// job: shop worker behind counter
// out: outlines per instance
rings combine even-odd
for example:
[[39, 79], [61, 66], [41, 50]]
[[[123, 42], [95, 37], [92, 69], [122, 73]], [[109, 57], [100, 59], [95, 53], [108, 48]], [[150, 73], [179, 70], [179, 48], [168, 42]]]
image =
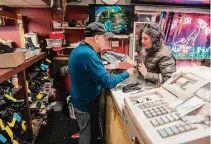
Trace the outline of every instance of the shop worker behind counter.
[[68, 62], [70, 76], [71, 78], [71, 89], [70, 93], [72, 98], [72, 103], [74, 107], [76, 119], [80, 130], [79, 144], [97, 144], [96, 139], [98, 138], [99, 132], [97, 127], [98, 125], [98, 109], [99, 111], [98, 102], [97, 98], [101, 95], [102, 88], [113, 88], [119, 83], [123, 81], [133, 74], [134, 69], [132, 68], [120, 74], [111, 76], [106, 70], [100, 58], [96, 52], [102, 51], [106, 47], [106, 43], [108, 39], [114, 36], [114, 33], [106, 32], [103, 24], [95, 22], [88, 25], [85, 30], [85, 41], [83, 42], [71, 52]]
[[141, 47], [142, 48], [146, 50], [147, 54], [145, 58], [145, 61], [139, 64], [139, 71], [144, 78], [146, 80], [155, 83], [160, 82], [158, 83], [163, 83], [169, 79], [176, 70], [176, 62], [174, 56], [172, 55], [170, 50], [164, 45], [163, 41], [164, 37], [161, 29], [159, 25], [155, 23], [148, 23], [150, 24], [145, 24], [140, 33], [140, 38], [139, 42]]

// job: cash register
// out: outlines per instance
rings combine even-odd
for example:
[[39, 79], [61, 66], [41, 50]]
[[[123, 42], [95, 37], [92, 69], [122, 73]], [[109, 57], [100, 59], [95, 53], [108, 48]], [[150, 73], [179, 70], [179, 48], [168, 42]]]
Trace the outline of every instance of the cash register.
[[198, 143], [202, 144], [206, 143], [210, 143], [210, 99], [211, 95], [210, 90], [210, 68], [202, 67], [198, 67], [196, 68], [189, 68], [189, 70], [183, 71], [178, 72], [174, 74], [170, 80], [165, 83], [159, 88], [154, 89], [146, 91], [125, 97], [124, 102], [124, 107], [122, 112], [124, 124], [126, 128], [132, 144], [149, 144], [165, 144]]

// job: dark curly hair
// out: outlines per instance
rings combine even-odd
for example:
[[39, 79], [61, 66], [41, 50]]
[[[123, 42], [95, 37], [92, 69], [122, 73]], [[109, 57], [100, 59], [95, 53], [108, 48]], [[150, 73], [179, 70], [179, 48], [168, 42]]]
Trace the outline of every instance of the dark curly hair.
[[157, 23], [149, 23], [145, 24], [143, 28], [142, 28], [140, 32], [140, 36], [139, 43], [142, 48], [142, 42], [141, 44], [142, 38], [142, 33], [144, 32], [150, 36], [152, 40], [152, 47], [153, 49], [158, 51], [162, 46], [164, 38], [163, 32], [162, 31], [160, 27]]

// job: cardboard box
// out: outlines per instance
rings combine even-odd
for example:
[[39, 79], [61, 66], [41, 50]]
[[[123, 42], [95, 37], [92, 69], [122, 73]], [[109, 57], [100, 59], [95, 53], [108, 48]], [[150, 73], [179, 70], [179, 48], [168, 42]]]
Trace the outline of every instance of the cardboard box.
[[25, 59], [24, 60], [24, 55], [22, 51], [16, 51], [12, 53], [10, 53], [0, 54], [0, 68], [9, 68], [16, 67], [23, 63], [24, 63]]
[[62, 27], [68, 27], [69, 25], [69, 23], [67, 22], [62, 22]]

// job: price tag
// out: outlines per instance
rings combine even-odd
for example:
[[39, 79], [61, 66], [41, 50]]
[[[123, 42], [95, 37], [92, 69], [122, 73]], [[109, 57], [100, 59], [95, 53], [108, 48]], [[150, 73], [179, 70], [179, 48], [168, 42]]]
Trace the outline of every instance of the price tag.
[[17, 100], [8, 94], [5, 94], [5, 97], [14, 102], [18, 101]]
[[14, 127], [16, 120], [14, 117], [13, 118], [12, 122], [8, 123], [9, 127]]
[[5, 128], [5, 127], [2, 120], [0, 118], [0, 126], [3, 131]]
[[20, 144], [15, 140], [13, 140], [13, 144]]
[[36, 97], [37, 99], [41, 99], [43, 97], [43, 93], [39, 93]]
[[20, 123], [21, 121], [21, 116], [20, 118], [19, 114], [15, 113], [13, 117]]
[[44, 77], [42, 78], [46, 80], [48, 79], [48, 76], [46, 76]]
[[6, 143], [7, 139], [3, 136], [0, 134], [0, 140], [2, 143]]
[[45, 69], [49, 68], [48, 67], [48, 65], [42, 64], [41, 63], [41, 67]]
[[11, 129], [7, 126], [5, 129], [5, 130], [8, 134], [10, 137], [12, 141], [13, 139], [13, 133]]
[[22, 121], [21, 126], [22, 124], [22, 128], [25, 132], [26, 130], [26, 124], [25, 126], [26, 121]]
[[29, 93], [30, 95], [31, 92], [28, 86], [28, 80], [26, 83], [27, 93]]
[[47, 59], [46, 58], [46, 62], [51, 63], [51, 60]]
[[45, 70], [45, 68], [41, 67], [42, 70]]

